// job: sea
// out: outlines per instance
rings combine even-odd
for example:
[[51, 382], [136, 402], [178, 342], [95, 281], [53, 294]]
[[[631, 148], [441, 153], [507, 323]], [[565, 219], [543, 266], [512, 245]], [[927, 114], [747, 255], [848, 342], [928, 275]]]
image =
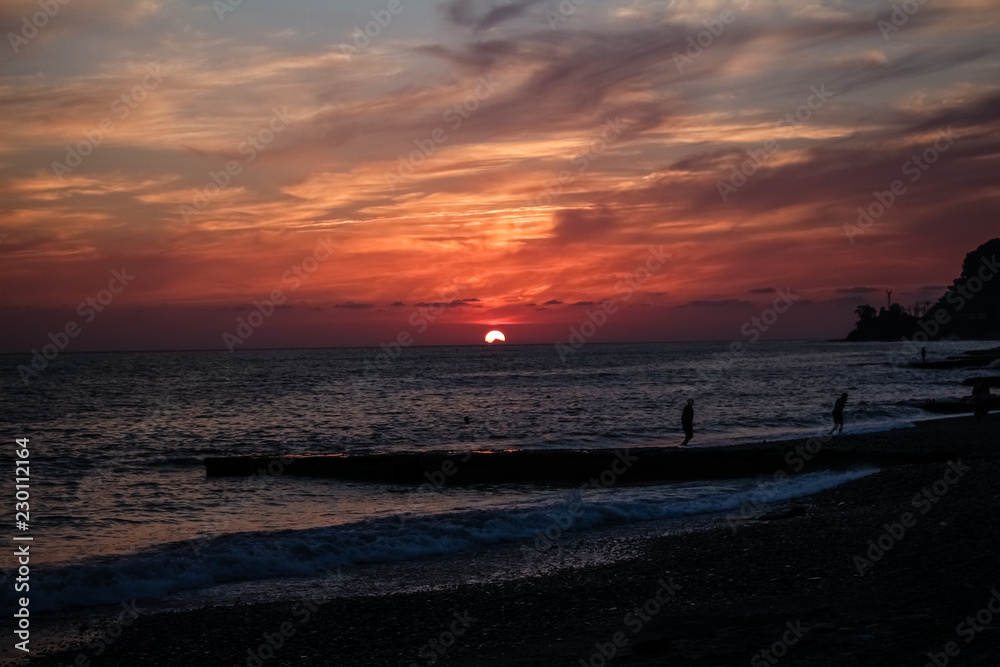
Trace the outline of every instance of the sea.
[[[536, 574], [628, 554], [627, 539], [616, 553], [605, 537], [691, 530], [717, 522], [760, 496], [761, 479], [720, 479], [591, 488], [552, 484], [406, 485], [273, 475], [207, 478], [204, 458], [235, 455], [364, 454], [423, 451], [463, 452], [550, 449], [627, 451], [640, 447], [678, 447], [683, 439], [679, 415], [687, 398], [695, 399], [695, 435], [688, 448], [825, 435], [835, 398], [848, 392], [845, 433], [886, 430], [930, 418], [916, 403], [967, 395], [960, 382], [970, 371], [911, 368], [898, 343], [760, 342], [735, 350], [729, 343], [588, 344], [562, 357], [552, 345], [497, 345], [405, 348], [392, 358], [375, 348], [62, 354], [26, 386], [15, 370], [26, 355], [3, 355], [3, 494], [8, 537], [30, 536], [32, 613], [53, 615], [101, 612], [133, 601], [144, 609], [163, 610], [298, 597], [318, 587], [329, 594], [371, 595]], [[809, 495], [875, 471], [817, 472], [789, 478], [760, 501], [770, 503]], [[30, 455], [30, 520], [20, 533], [13, 519], [16, 438], [27, 438]], [[0, 566], [5, 605], [18, 567], [12, 548], [4, 548]], [[985, 345], [973, 342], [929, 343], [929, 361]]]

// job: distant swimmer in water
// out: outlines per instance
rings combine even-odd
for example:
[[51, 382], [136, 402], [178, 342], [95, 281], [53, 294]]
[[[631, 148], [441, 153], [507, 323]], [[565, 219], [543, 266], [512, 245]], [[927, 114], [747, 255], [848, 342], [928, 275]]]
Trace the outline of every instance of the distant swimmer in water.
[[693, 406], [694, 400], [689, 398], [682, 412], [681, 420], [683, 429], [685, 434], [685, 439], [681, 444], [682, 447], [689, 442], [693, 436], [693, 425], [694, 413]]
[[832, 433], [839, 428], [838, 434], [842, 433], [844, 425], [843, 418], [843, 413], [846, 403], [848, 397], [848, 393], [843, 393], [836, 401], [832, 414], [834, 422], [834, 425], [830, 432], [831, 435]]

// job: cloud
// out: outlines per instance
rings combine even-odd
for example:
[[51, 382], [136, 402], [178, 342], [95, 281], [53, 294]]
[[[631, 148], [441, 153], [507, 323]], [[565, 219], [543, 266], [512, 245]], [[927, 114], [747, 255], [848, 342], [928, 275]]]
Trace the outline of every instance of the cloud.
[[882, 292], [883, 290], [879, 288], [871, 287], [855, 286], [857, 287], [843, 288], [837, 288], [833, 291], [838, 294], [865, 294], [878, 292]]
[[961, 128], [971, 128], [978, 127], [995, 129], [1000, 123], [1000, 92], [995, 92], [970, 101], [966, 100], [961, 104], [955, 104], [934, 112], [926, 118], [917, 120], [911, 127], [907, 128], [907, 133], [930, 132], [952, 127]]
[[460, 299], [441, 302], [421, 302], [414, 305], [419, 307], [442, 308], [462, 308], [466, 307], [481, 308], [483, 307], [477, 298], [470, 299]]
[[453, 0], [442, 8], [450, 20], [457, 25], [468, 27], [478, 30], [489, 29], [503, 22], [515, 19], [524, 14], [536, 5], [541, 4], [549, 0], [513, 0], [503, 3], [486, 0]]
[[[140, 2], [147, 10], [129, 15], [124, 0], [85, 7], [69, 3], [0, 75], [5, 153], [0, 172], [2, 250], [15, 266], [1, 275], [5, 304], [53, 307], [93, 294], [116, 264], [143, 266], [140, 282], [123, 297], [154, 309], [162, 303], [246, 304], [281, 286], [283, 273], [309, 255], [318, 235], [331, 235], [337, 251], [292, 294], [296, 317], [323, 303], [363, 313], [375, 304], [442, 306], [457, 319], [493, 316], [493, 303], [542, 302], [545, 294], [563, 294], [568, 303], [593, 304], [640, 266], [651, 245], [664, 245], [672, 258], [640, 287], [643, 296], [685, 294], [688, 320], [723, 319], [747, 302], [732, 296], [768, 295], [772, 283], [838, 298], [825, 307], [853, 321], [851, 301], [880, 290], [829, 286], [894, 284], [898, 294], [921, 294], [918, 285], [952, 280], [964, 254], [997, 232], [996, 175], [1000, 168], [1000, 87], [987, 74], [998, 66], [995, 2], [926, 6], [887, 42], [878, 31], [872, 6], [847, 0], [749, 4], [698, 58], [678, 69], [673, 59], [725, 3], [591, 3], [550, 31], [542, 0], [444, 0], [444, 6], [414, 2], [363, 52], [347, 58], [337, 44], [371, 19], [370, 9], [338, 2], [286, 10], [245, 2], [221, 24], [211, 6]], [[948, 125], [959, 138], [853, 245], [842, 232], [874, 198]], [[116, 125], [73, 173], [58, 179], [50, 169], [111, 114]], [[249, 162], [239, 146], [266, 127], [276, 98], [294, 120]], [[150, 61], [162, 65], [165, 80], [123, 118], [110, 105], [141, 82]], [[717, 186], [768, 139], [779, 147], [723, 202]], [[804, 122], [778, 126], [822, 84], [835, 95]], [[214, 196], [188, 226], [177, 208], [210, 186]], [[453, 276], [475, 286], [476, 299], [440, 289]], [[223, 188], [211, 181], [232, 159], [244, 168]], [[411, 172], [392, 188], [385, 177], [416, 153]], [[491, 75], [500, 85], [480, 100], [474, 93]], [[10, 4], [0, 14], [17, 26], [23, 11]], [[555, 320], [564, 301], [552, 298], [548, 316]], [[624, 130], [611, 136], [606, 122], [618, 119]], [[440, 128], [447, 140], [429, 139]]]
[[594, 240], [598, 238], [610, 235], [618, 226], [619, 222], [617, 217], [607, 208], [597, 208], [595, 209], [565, 209], [557, 211], [554, 215], [554, 223], [551, 240], [560, 243], [575, 243]]
[[718, 308], [722, 309], [729, 308], [735, 308], [754, 307], [751, 302], [744, 300], [729, 298], [731, 299], [702, 299], [696, 300], [677, 306], [677, 308]]

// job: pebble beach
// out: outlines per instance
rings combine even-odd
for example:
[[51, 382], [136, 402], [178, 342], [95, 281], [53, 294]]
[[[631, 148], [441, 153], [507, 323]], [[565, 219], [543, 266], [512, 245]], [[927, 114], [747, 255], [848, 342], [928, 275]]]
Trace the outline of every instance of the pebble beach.
[[[995, 415], [980, 425], [970, 417], [921, 423], [912, 428], [836, 437], [823, 446], [833, 451], [948, 452], [948, 460], [884, 467], [878, 473], [811, 496], [779, 503], [699, 529], [674, 533], [650, 529], [647, 534], [603, 532], [587, 552], [606, 550], [608, 557], [499, 581], [462, 583], [461, 568], [475, 568], [475, 558], [415, 563], [415, 573], [440, 579], [455, 575], [456, 583], [423, 591], [338, 597], [319, 592], [286, 602], [259, 604], [249, 599], [239, 604], [156, 614], [116, 612], [103, 626], [91, 623], [62, 638], [57, 649], [36, 648], [27, 664], [34, 666], [74, 665], [269, 665], [484, 665], [708, 665], [997, 665], [1000, 652], [1000, 603], [997, 548], [1000, 543], [1000, 456], [1000, 422]], [[806, 447], [806, 440], [733, 446], [781, 454]], [[560, 546], [563, 556], [582, 546], [570, 536]]]

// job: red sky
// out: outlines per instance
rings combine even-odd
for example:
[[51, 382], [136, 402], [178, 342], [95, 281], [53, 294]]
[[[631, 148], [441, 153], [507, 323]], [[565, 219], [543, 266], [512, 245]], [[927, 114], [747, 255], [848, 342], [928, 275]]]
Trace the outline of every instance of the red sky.
[[[1, 72], [0, 352], [29, 352], [76, 325], [68, 350], [226, 348], [226, 337], [277, 289], [284, 302], [235, 347], [377, 345], [408, 335], [415, 344], [476, 343], [490, 328], [502, 328], [510, 342], [558, 343], [604, 304], [612, 311], [592, 340], [744, 340], [781, 289], [795, 301], [769, 325], [764, 338], [834, 338], [849, 332], [858, 303], [884, 304], [886, 287], [905, 305], [936, 298], [958, 273], [965, 253], [997, 234], [1000, 2], [913, 3], [908, 15], [887, 2], [670, 2], [416, 1], [244, 3], [240, 5], [105, 1], [66, 4], [32, 31], [36, 2], [0, 2], [0, 25], [7, 36]], [[856, 228], [859, 206], [880, 212], [875, 193], [889, 191], [898, 180], [893, 203], [865, 229]]]

